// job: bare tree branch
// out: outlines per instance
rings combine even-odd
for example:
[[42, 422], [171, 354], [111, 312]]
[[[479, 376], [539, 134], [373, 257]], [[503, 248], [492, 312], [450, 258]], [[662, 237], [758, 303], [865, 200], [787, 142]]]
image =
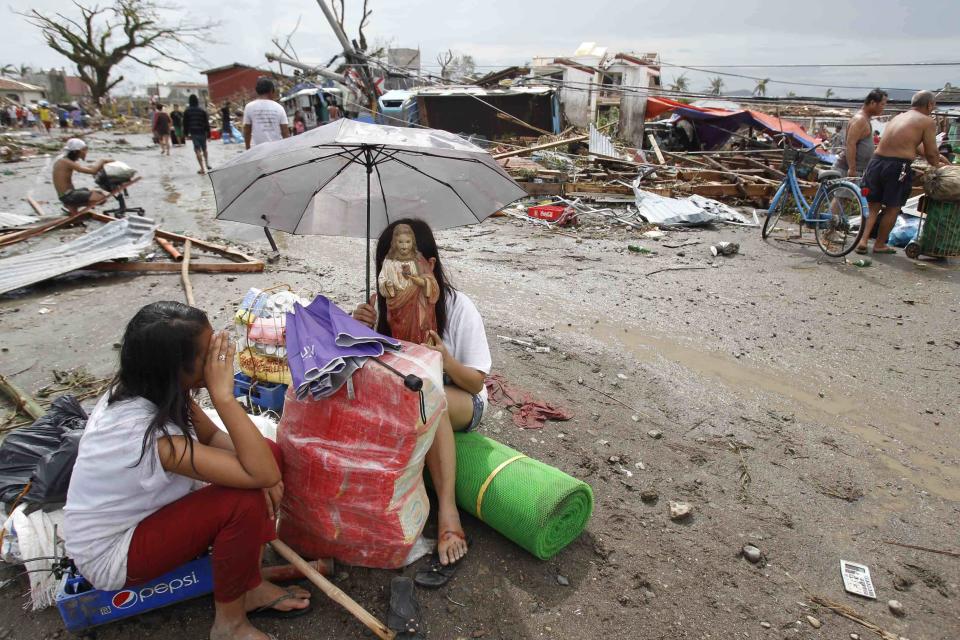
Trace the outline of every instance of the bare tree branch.
[[[35, 9], [17, 14], [39, 30], [48, 46], [76, 64], [79, 77], [90, 87], [94, 101], [98, 101], [124, 78], [111, 78], [115, 67], [127, 59], [153, 69], [170, 70], [163, 64], [173, 62], [190, 65], [189, 59], [177, 52], [196, 53], [199, 44], [210, 41], [209, 33], [220, 24], [215, 21], [192, 23], [183, 19], [173, 22], [166, 19], [165, 14], [183, 11], [179, 6], [154, 0], [113, 0], [113, 4], [107, 7], [89, 6], [78, 0], [72, 0], [79, 15], [79, 19], [62, 13], [47, 14]], [[148, 58], [143, 53], [154, 54]]]

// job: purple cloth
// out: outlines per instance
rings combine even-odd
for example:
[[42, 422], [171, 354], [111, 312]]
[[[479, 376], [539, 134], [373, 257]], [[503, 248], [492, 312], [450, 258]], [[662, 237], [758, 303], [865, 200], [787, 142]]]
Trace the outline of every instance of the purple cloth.
[[399, 348], [399, 342], [378, 333], [355, 320], [326, 298], [319, 295], [311, 304], [305, 307], [295, 303], [293, 312], [287, 314], [286, 325], [287, 358], [292, 380], [298, 397], [302, 399], [311, 394], [314, 398], [326, 397], [336, 392], [369, 357], [378, 357], [384, 353], [386, 347]]

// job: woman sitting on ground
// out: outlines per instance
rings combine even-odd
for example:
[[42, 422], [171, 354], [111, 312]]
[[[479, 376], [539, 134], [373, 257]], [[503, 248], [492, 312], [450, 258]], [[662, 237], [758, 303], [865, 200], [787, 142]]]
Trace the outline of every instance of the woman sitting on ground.
[[[417, 219], [402, 219], [392, 223], [380, 234], [376, 250], [376, 274], [379, 279], [392, 244], [396, 227], [404, 224], [412, 229], [416, 240], [416, 248], [428, 263], [432, 263], [439, 294], [435, 307], [437, 327], [424, 344], [442, 355], [446, 397], [448, 406], [446, 417], [438, 426], [433, 444], [425, 458], [438, 498], [438, 555], [441, 563], [445, 565], [457, 562], [466, 554], [467, 546], [457, 509], [455, 495], [456, 461], [454, 431], [470, 431], [479, 424], [487, 404], [487, 394], [484, 381], [493, 366], [481, 315], [469, 297], [453, 288], [441, 263], [435, 239], [428, 223]], [[353, 317], [385, 335], [392, 335], [388, 320], [387, 300], [374, 294], [367, 303], [358, 305]], [[407, 274], [409, 279], [417, 274]]]
[[[126, 326], [120, 353], [120, 368], [110, 388], [93, 410], [81, 440], [65, 506], [66, 551], [86, 579], [97, 589], [112, 590], [135, 586], [158, 577], [205, 553], [212, 546], [213, 589], [216, 613], [210, 639], [267, 640], [272, 637], [252, 627], [246, 615], [251, 612], [285, 617], [307, 612], [310, 593], [304, 589], [286, 590], [260, 578], [262, 545], [275, 538], [275, 517], [283, 492], [280, 448], [263, 437], [233, 396], [233, 343], [226, 331], [215, 335], [204, 312], [177, 302], [156, 302], [141, 309]], [[219, 430], [192, 398], [195, 389], [205, 387], [228, 432]], [[197, 481], [210, 484], [196, 491]]]

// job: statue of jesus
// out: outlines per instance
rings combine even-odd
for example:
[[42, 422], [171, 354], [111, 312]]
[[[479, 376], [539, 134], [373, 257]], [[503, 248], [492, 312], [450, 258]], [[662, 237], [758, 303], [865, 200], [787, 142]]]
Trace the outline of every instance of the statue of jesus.
[[387, 305], [387, 319], [393, 338], [419, 344], [426, 342], [430, 331], [437, 331], [435, 306], [439, 298], [439, 288], [433, 272], [434, 260], [426, 260], [418, 250], [414, 231], [409, 225], [401, 224], [395, 227], [389, 251], [378, 276], [378, 293], [385, 298]]

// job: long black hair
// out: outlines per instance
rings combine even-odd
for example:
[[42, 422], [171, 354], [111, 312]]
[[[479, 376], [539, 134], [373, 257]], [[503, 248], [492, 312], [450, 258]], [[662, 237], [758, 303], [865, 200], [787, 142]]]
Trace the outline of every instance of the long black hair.
[[[191, 461], [193, 454], [193, 424], [190, 409], [190, 389], [183, 389], [183, 376], [195, 374], [195, 360], [198, 354], [198, 337], [210, 326], [207, 316], [203, 311], [175, 301], [160, 301], [143, 306], [129, 322], [124, 333], [120, 354], [120, 367], [110, 387], [109, 403], [140, 397], [147, 399], [155, 405], [156, 413], [144, 433], [138, 465], [142, 461], [150, 445], [159, 437], [170, 439], [174, 435], [182, 435], [186, 438]], [[177, 428], [172, 434], [170, 425]]]
[[[408, 218], [395, 221], [386, 227], [378, 238], [376, 250], [376, 274], [378, 278], [391, 246], [394, 230], [399, 225], [407, 225], [412, 228], [415, 237], [417, 249], [426, 260], [435, 259], [435, 263], [433, 273], [439, 287], [439, 297], [435, 306], [438, 334], [443, 337], [447, 324], [447, 313], [446, 302], [448, 297], [452, 300], [456, 294], [442, 265], [438, 252], [437, 244], [430, 226], [424, 220]], [[385, 297], [377, 295], [378, 320], [376, 330], [383, 335], [392, 336], [387, 320], [387, 309]]]

